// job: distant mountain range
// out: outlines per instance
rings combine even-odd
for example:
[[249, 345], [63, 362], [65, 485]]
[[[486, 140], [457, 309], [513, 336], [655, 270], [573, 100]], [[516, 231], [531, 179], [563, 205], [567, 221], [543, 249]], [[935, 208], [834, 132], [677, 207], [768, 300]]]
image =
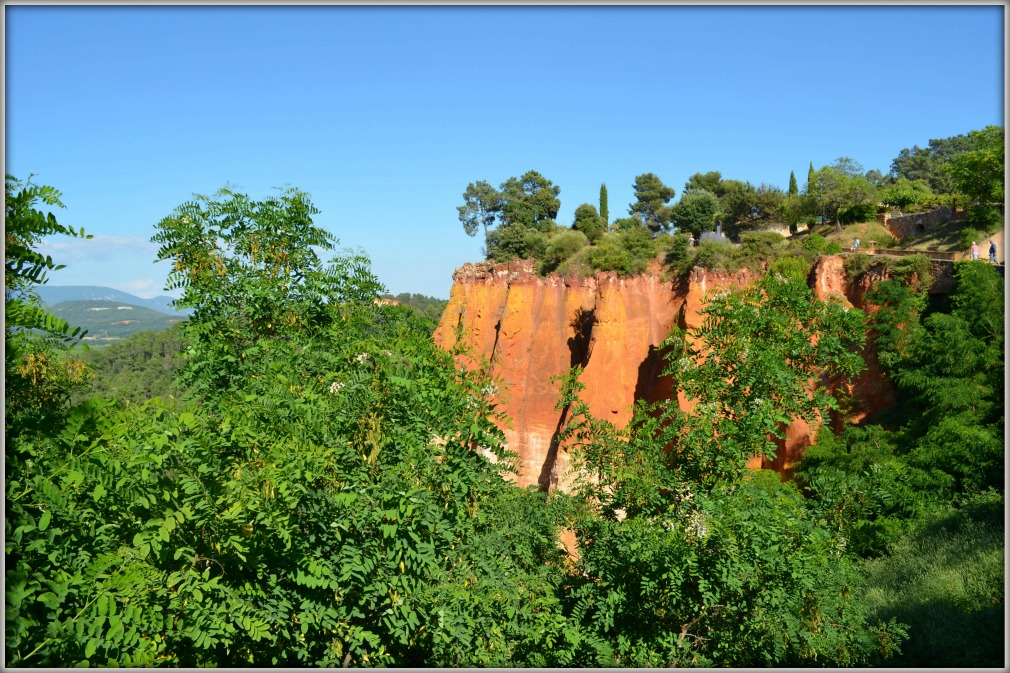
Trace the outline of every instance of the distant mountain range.
[[192, 309], [177, 310], [172, 306], [173, 298], [165, 295], [149, 299], [144, 299], [126, 292], [110, 288], [98, 286], [66, 286], [42, 285], [36, 287], [39, 296], [44, 303], [52, 307], [64, 302], [73, 301], [89, 301], [112, 302], [146, 308], [173, 316], [187, 316], [192, 313]]

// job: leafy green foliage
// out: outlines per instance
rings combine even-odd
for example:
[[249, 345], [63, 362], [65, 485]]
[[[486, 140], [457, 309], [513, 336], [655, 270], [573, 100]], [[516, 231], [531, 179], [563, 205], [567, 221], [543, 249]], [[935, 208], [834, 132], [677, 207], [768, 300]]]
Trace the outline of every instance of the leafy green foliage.
[[361, 254], [335, 258], [325, 267], [314, 249], [332, 250], [335, 240], [328, 232], [312, 224], [311, 216], [318, 212], [304, 193], [294, 189], [283, 190], [278, 196], [258, 201], [224, 188], [213, 197], [198, 196], [161, 221], [152, 240], [160, 244], [157, 260], [171, 260], [174, 264], [166, 289], [180, 289], [184, 292], [176, 305], [195, 309], [182, 331], [191, 344], [181, 381], [200, 393], [225, 394], [245, 377], [246, 365], [260, 357], [259, 342], [293, 330], [325, 330], [338, 317], [326, 307], [340, 297], [350, 301], [372, 301], [382, 290]]
[[478, 227], [482, 225], [486, 242], [490, 227], [494, 226], [500, 210], [500, 193], [485, 181], [478, 181], [474, 183], [469, 183], [463, 195], [464, 205], [457, 208], [460, 220], [463, 224], [465, 233], [470, 236], [475, 236]]
[[903, 209], [916, 205], [925, 200], [932, 192], [928, 182], [923, 179], [912, 181], [901, 175], [883, 191], [882, 196], [883, 203]]
[[878, 188], [862, 174], [862, 167], [851, 159], [846, 157], [840, 157], [834, 164], [826, 166], [815, 172], [808, 186], [808, 194], [813, 200], [816, 211], [835, 221], [855, 221], [873, 219], [878, 198]]
[[598, 212], [595, 207], [590, 204], [583, 204], [576, 208], [572, 228], [573, 229], [582, 233], [592, 242], [598, 241], [607, 228], [606, 222]]
[[748, 457], [773, 452], [771, 437], [781, 436], [785, 423], [795, 415], [807, 416], [833, 405], [822, 390], [806, 395], [812, 377], [825, 368], [851, 375], [857, 370], [861, 314], [816, 301], [802, 283], [768, 277], [757, 289], [716, 297], [693, 344], [677, 333], [665, 345], [676, 390], [695, 402], [692, 413], [682, 412], [675, 400], [638, 406], [631, 424], [623, 432], [592, 416], [578, 396], [577, 370], [563, 380], [561, 405], [572, 409], [565, 439], [572, 451], [582, 512], [574, 518], [580, 553], [571, 598], [572, 617], [606, 640], [614, 664], [633, 666], [703, 665], [708, 666], [802, 665], [817, 662], [856, 666], [895, 654], [904, 635], [899, 623], [872, 623], [858, 599], [859, 579], [835, 535], [810, 514], [795, 487], [745, 470]]
[[910, 181], [926, 180], [933, 192], [944, 194], [951, 193], [955, 188], [954, 181], [948, 169], [950, 162], [959, 155], [971, 148], [971, 141], [968, 135], [961, 134], [956, 136], [940, 139], [930, 139], [927, 146], [923, 148], [916, 146], [910, 149], [902, 149], [897, 157], [893, 160], [890, 168], [891, 174], [899, 179], [903, 177]]
[[572, 257], [586, 246], [589, 242], [585, 234], [581, 231], [562, 231], [550, 239], [540, 264], [540, 272], [544, 274], [557, 270], [561, 264]]
[[[502, 478], [515, 468], [494, 422], [493, 383], [485, 374], [460, 371], [449, 354], [432, 346], [426, 325], [409, 307], [374, 304], [376, 284], [359, 257], [335, 258], [325, 280], [314, 276], [315, 259], [301, 255], [314, 233], [303, 194], [290, 203], [258, 208], [242, 198], [204, 205], [199, 227], [191, 228], [194, 208], [163, 223], [165, 252], [180, 273], [198, 275], [221, 260], [231, 277], [213, 275], [220, 296], [183, 281], [183, 300], [195, 309], [186, 333], [190, 358], [225, 366], [227, 376], [203, 366], [186, 372], [204, 399], [180, 402], [165, 398], [125, 409], [93, 398], [71, 409], [50, 425], [24, 429], [7, 444], [6, 659], [14, 665], [338, 666], [343, 665], [545, 666], [590, 662], [570, 640], [559, 598], [564, 571], [556, 534], [566, 502], [546, 503], [542, 494], [518, 489]], [[302, 287], [253, 313], [221, 305], [238, 282], [271, 281], [276, 270], [256, 252], [215, 255], [239, 226], [252, 241], [289, 234], [264, 253], [287, 263], [301, 259]], [[257, 318], [270, 320], [251, 343], [243, 332], [215, 331], [224, 314], [258, 328]], [[248, 355], [240, 361], [223, 357], [241, 349]], [[291, 309], [294, 321], [271, 321]], [[221, 221], [205, 215], [220, 208]]]
[[769, 264], [768, 271], [769, 275], [778, 274], [785, 278], [794, 280], [805, 283], [809, 277], [812, 267], [811, 262], [805, 257], [801, 255], [789, 255], [775, 259]]
[[719, 199], [712, 193], [705, 190], [696, 190], [692, 189], [684, 192], [678, 202], [670, 208], [671, 221], [677, 228], [677, 230], [693, 234], [696, 238], [704, 231], [710, 231], [714, 229], [715, 218], [720, 208]]
[[544, 233], [529, 228], [521, 224], [500, 227], [490, 233], [488, 241], [488, 258], [494, 261], [502, 263], [515, 259], [542, 259], [547, 250], [548, 236]]
[[63, 207], [60, 192], [53, 187], [31, 184], [31, 177], [23, 183], [12, 176], [5, 176], [5, 439], [11, 442], [21, 429], [50, 423], [73, 393], [87, 384], [88, 372], [78, 359], [63, 357], [64, 349], [87, 333], [45, 309], [35, 291], [35, 287], [48, 281], [47, 273], [64, 267], [33, 249], [47, 236], [56, 235], [90, 238], [84, 231], [60, 224], [52, 212], [46, 213], [36, 207], [41, 204]]
[[864, 571], [867, 577], [866, 604], [871, 613], [885, 619], [896, 619], [909, 625], [909, 641], [892, 664], [903, 667], [1000, 667], [1004, 665], [1005, 606], [1004, 533], [1004, 495], [990, 492], [978, 495], [961, 508], [946, 508], [901, 536], [893, 545], [889, 555], [866, 562]]
[[629, 205], [629, 215], [639, 215], [647, 228], [654, 233], [667, 228], [670, 215], [669, 210], [666, 204], [675, 196], [675, 190], [665, 185], [659, 177], [652, 173], [646, 173], [636, 177], [633, 186], [635, 193], [635, 202]]
[[639, 224], [621, 230], [616, 233], [603, 235], [596, 246], [588, 249], [587, 254], [588, 263], [593, 269], [605, 271], [615, 271], [621, 275], [631, 275], [643, 272], [646, 268], [648, 261], [657, 255], [656, 243], [648, 229]]
[[873, 559], [863, 564], [868, 582], [865, 603], [880, 619], [897, 619], [909, 625], [909, 645], [894, 662], [901, 665], [994, 666], [1002, 658], [1004, 583], [1002, 559], [1004, 394], [1003, 385], [1003, 280], [990, 265], [968, 262], [955, 264], [956, 287], [946, 307], [928, 307], [920, 260], [911, 259], [901, 275], [876, 283], [866, 300], [877, 308], [870, 317], [879, 361], [897, 388], [899, 404], [881, 419], [899, 428], [893, 432], [873, 423], [862, 428], [848, 427], [837, 437], [823, 431], [795, 470], [822, 519], [845, 539], [853, 553]]
[[526, 171], [520, 178], [511, 177], [501, 185], [501, 212], [502, 222], [505, 226], [520, 225], [537, 231], [548, 232], [552, 229], [560, 207], [559, 193], [561, 189], [536, 171]]

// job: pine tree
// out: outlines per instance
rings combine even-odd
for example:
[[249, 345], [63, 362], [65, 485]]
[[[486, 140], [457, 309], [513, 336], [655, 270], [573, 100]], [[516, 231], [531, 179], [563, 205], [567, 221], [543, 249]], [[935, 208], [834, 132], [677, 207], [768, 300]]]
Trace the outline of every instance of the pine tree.
[[793, 196], [798, 195], [798, 187], [794, 172], [791, 170], [788, 191], [788, 195]]
[[608, 195], [605, 183], [601, 184], [599, 200], [600, 202], [599, 215], [603, 223], [605, 228], [609, 227]]

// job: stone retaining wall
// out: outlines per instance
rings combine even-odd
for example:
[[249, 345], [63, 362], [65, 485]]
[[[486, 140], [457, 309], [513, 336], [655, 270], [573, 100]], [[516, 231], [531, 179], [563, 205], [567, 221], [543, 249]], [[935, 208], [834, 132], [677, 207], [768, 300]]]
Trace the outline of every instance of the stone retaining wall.
[[884, 213], [882, 217], [882, 224], [887, 227], [891, 234], [899, 239], [906, 236], [922, 233], [933, 227], [951, 220], [954, 216], [954, 209], [949, 206], [941, 206], [932, 210], [923, 212], [900, 214]]

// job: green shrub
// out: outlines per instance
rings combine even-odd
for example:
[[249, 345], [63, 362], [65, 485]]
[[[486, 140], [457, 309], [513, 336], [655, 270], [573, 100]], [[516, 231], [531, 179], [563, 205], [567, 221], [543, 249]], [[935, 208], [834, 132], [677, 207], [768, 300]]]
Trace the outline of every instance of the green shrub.
[[824, 246], [823, 251], [824, 254], [829, 255], [838, 254], [842, 252], [842, 246], [836, 241], [830, 241]]
[[845, 257], [843, 264], [847, 281], [851, 284], [869, 270], [873, 265], [873, 260], [869, 255], [859, 252]]
[[731, 243], [711, 240], [703, 240], [697, 247], [694, 262], [695, 266], [707, 269], [723, 269], [729, 271], [736, 271], [740, 266], [736, 249]]
[[500, 263], [516, 259], [542, 259], [546, 251], [548, 236], [540, 231], [532, 230], [521, 224], [514, 224], [506, 226], [501, 226], [489, 233], [488, 238], [488, 258]]
[[930, 260], [928, 256], [924, 254], [918, 254], [899, 258], [888, 258], [885, 263], [889, 272], [893, 277], [908, 281], [914, 276], [918, 278], [920, 283], [924, 284], [928, 287], [932, 281], [932, 277], [930, 271]]
[[876, 212], [876, 205], [872, 204], [862, 204], [841, 210], [838, 215], [839, 221], [844, 224], [849, 224], [859, 222], [869, 222], [875, 220]]
[[656, 243], [650, 231], [643, 227], [625, 229], [619, 233], [621, 245], [628, 253], [634, 270], [633, 273], [638, 273], [645, 270], [646, 262], [656, 256]]
[[887, 249], [895, 247], [898, 243], [898, 239], [891, 235], [885, 233], [879, 235], [877, 239], [877, 248]]
[[641, 219], [637, 217], [627, 217], [614, 220], [610, 227], [613, 232], [618, 232], [630, 229], [641, 228], [645, 229], [646, 228]]
[[773, 255], [775, 250], [780, 247], [785, 240], [784, 236], [777, 232], [759, 231], [742, 233], [740, 237], [740, 242], [744, 250], [762, 257], [769, 257]]
[[562, 275], [567, 275], [572, 274], [580, 276], [588, 276], [593, 274], [595, 270], [594, 266], [590, 261], [590, 254], [595, 250], [595, 246], [586, 246], [581, 249], [573, 256], [560, 263], [555, 271]]
[[627, 251], [621, 244], [618, 234], [608, 234], [601, 238], [597, 245], [589, 249], [587, 261], [593, 269], [604, 271], [615, 271], [622, 275], [631, 274], [631, 258]]
[[804, 249], [818, 254], [822, 252], [826, 244], [826, 239], [822, 236], [818, 234], [810, 233], [803, 241], [801, 245]]
[[682, 261], [688, 257], [691, 251], [691, 237], [687, 234], [676, 234], [670, 238], [666, 250], [667, 250], [666, 261], [669, 264], [674, 264]]
[[545, 274], [556, 270], [560, 264], [570, 258], [589, 243], [587, 236], [580, 231], [572, 230], [566, 230], [552, 237], [548, 242], [542, 259], [539, 266], [540, 273]]
[[968, 221], [971, 226], [983, 234], [980, 238], [984, 238], [990, 234], [1000, 229], [1003, 223], [1003, 218], [998, 209], [985, 205], [980, 205], [972, 208], [969, 213]]
[[975, 506], [936, 515], [893, 545], [888, 556], [865, 562], [864, 573], [868, 580], [866, 601], [874, 617], [885, 620], [894, 619], [908, 625], [909, 639], [892, 665], [903, 667], [1003, 667], [1005, 628], [1003, 494], [983, 493], [975, 498], [976, 502], [991, 501], [991, 507]]
[[769, 274], [778, 274], [788, 279], [791, 278], [806, 282], [812, 267], [811, 262], [801, 255], [788, 255], [790, 256], [781, 257], [771, 262], [768, 269]]

